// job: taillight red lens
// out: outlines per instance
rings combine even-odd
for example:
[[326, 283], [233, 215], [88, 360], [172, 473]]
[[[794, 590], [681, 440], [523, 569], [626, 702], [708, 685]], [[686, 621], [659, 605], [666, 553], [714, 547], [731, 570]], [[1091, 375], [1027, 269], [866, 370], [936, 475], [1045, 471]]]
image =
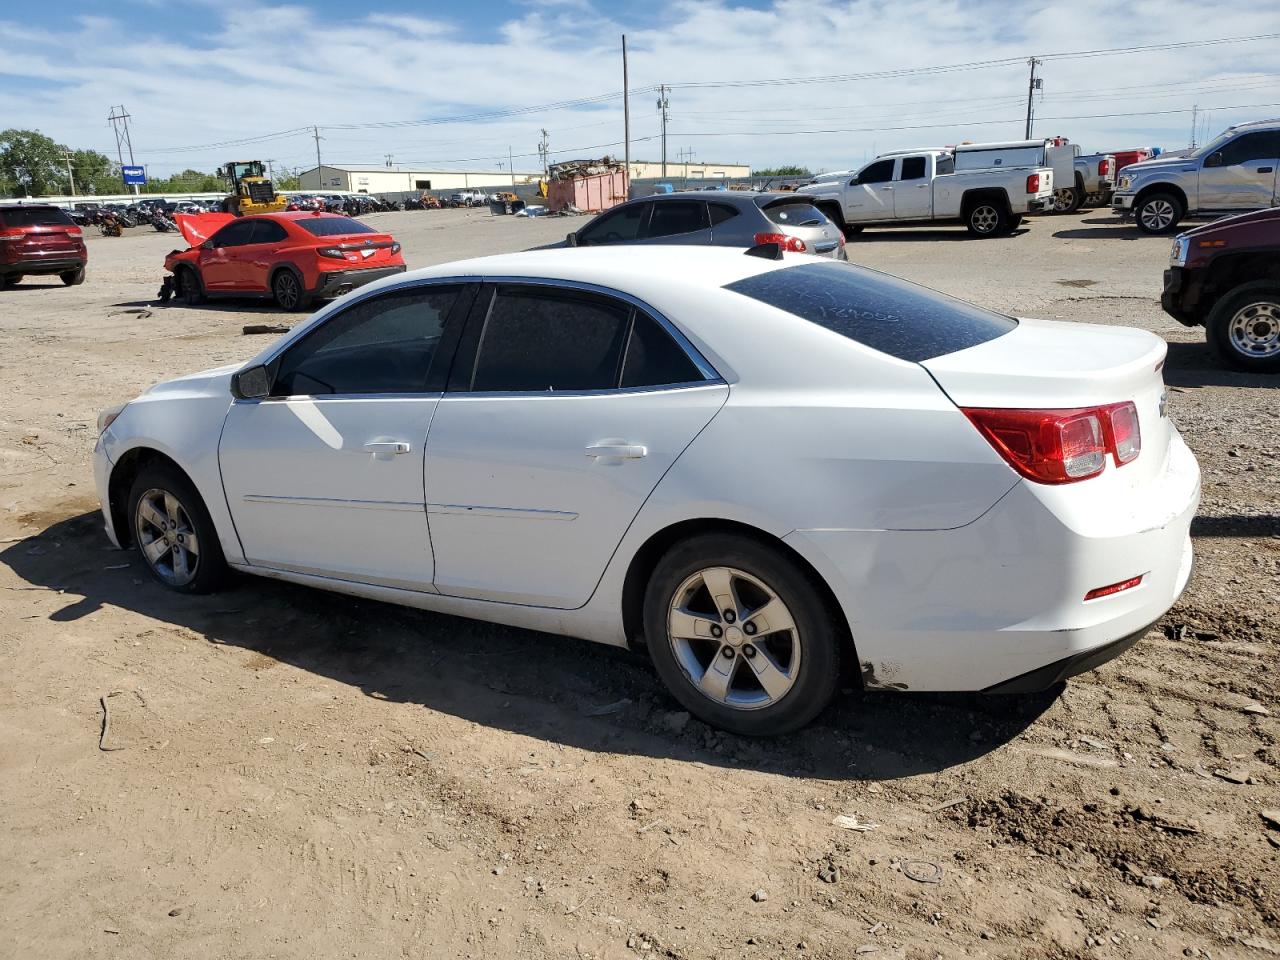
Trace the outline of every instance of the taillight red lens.
[[345, 259], [345, 254], [343, 250], [335, 247], [327, 247], [325, 248], [317, 248], [316, 252], [319, 256], [336, 259]]
[[1110, 170], [1110, 161], [1107, 157], [1098, 162], [1098, 175], [1107, 175]]
[[1145, 574], [1105, 586], [1092, 589], [1086, 593], [1083, 600], [1088, 601], [1115, 594], [1139, 586], [1144, 578]]
[[1135, 460], [1141, 450], [1141, 438], [1140, 425], [1136, 406], [1131, 400], [1101, 408], [1109, 449], [1114, 455], [1118, 466]]
[[1039, 192], [1040, 186], [1040, 175], [1036, 173], [1028, 176], [1026, 180], [1026, 192], [1029, 194], [1033, 194]]
[[963, 412], [991, 444], [1017, 472], [1034, 481], [1050, 484], [1068, 483], [1095, 476], [1104, 469], [1107, 449], [1099, 410], [1093, 409], [1049, 410], [1024, 410], [965, 408]]
[[763, 232], [754, 234], [754, 241], [756, 245], [775, 243], [781, 246], [784, 251], [802, 253], [807, 252], [807, 245], [802, 239], [781, 233], [768, 233]]

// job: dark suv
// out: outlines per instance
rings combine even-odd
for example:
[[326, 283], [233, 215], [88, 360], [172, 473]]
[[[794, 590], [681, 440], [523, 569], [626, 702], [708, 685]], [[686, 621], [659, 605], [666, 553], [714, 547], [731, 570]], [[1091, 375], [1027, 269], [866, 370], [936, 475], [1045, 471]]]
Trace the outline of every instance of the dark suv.
[[1186, 326], [1204, 325], [1209, 346], [1226, 364], [1249, 372], [1280, 373], [1280, 208], [1272, 208], [1221, 219], [1178, 235], [1174, 243], [1161, 302], [1165, 311]]
[[49, 204], [21, 204], [17, 205], [0, 205], [0, 288], [17, 283], [26, 275], [55, 274], [68, 286], [83, 283], [88, 255], [81, 229], [63, 209]]

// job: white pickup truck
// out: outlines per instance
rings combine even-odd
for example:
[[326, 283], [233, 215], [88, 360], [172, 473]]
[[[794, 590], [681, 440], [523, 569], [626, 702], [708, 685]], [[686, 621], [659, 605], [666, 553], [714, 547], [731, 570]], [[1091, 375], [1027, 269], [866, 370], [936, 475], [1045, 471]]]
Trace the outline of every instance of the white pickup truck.
[[993, 237], [1016, 229], [1024, 216], [1053, 206], [1054, 165], [1066, 163], [1063, 175], [1069, 183], [1073, 176], [1070, 151], [1053, 153], [1049, 140], [1010, 143], [972, 144], [879, 156], [850, 177], [807, 184], [796, 192], [814, 198], [813, 204], [850, 235], [868, 226], [912, 226], [927, 223], [948, 222], [964, 224], [974, 237]]

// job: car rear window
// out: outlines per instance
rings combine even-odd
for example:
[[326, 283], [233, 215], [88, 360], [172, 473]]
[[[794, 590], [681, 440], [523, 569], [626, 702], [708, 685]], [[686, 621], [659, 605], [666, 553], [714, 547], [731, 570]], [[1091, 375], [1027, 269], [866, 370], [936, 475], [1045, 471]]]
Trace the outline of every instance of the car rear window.
[[55, 207], [0, 207], [0, 226], [11, 228], [35, 226], [52, 226], [75, 225], [73, 221], [63, 209]]
[[826, 262], [776, 269], [729, 284], [725, 288], [795, 315], [890, 356], [913, 362], [928, 360], [987, 342], [1013, 330], [1017, 324], [1014, 319], [894, 277], [846, 263]]
[[348, 217], [317, 217], [313, 218], [303, 218], [293, 221], [314, 236], [322, 237], [340, 235], [373, 233], [378, 232], [363, 223]]
[[824, 214], [811, 204], [802, 202], [788, 202], [769, 205], [764, 211], [767, 218], [775, 224], [797, 227], [812, 227], [823, 226], [828, 222]]

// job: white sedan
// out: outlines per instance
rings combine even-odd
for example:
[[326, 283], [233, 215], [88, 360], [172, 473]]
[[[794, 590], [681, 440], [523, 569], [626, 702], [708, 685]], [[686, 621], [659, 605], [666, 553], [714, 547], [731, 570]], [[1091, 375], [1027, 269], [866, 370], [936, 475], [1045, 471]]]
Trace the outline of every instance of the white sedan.
[[1143, 330], [1009, 318], [865, 268], [766, 250], [631, 247], [532, 252], [440, 265], [375, 283], [326, 307], [246, 365], [216, 369], [161, 384], [101, 417], [95, 472], [108, 535], [119, 546], [138, 546], [156, 579], [179, 592], [212, 591], [229, 568], [369, 598], [615, 644], [643, 646], [674, 697], [705, 721], [742, 734], [774, 734], [802, 727], [826, 706], [847, 669], [868, 689], [1022, 692], [1045, 688], [1120, 654], [1176, 601], [1193, 566], [1189, 527], [1199, 499], [1199, 466], [1165, 414], [1164, 341]]

